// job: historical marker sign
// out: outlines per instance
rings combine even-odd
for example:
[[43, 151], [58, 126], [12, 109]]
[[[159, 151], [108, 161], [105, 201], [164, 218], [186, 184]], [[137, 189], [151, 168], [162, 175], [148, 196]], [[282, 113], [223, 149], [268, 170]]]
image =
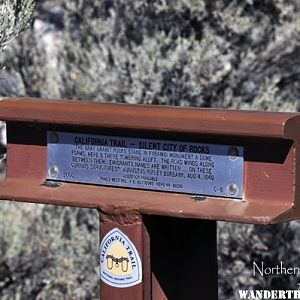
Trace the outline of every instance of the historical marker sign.
[[142, 282], [142, 263], [138, 252], [133, 242], [118, 228], [114, 228], [103, 237], [100, 247], [100, 278], [108, 285], [119, 288], [124, 288], [136, 285]]
[[48, 152], [47, 169], [47, 180], [53, 180], [133, 188], [176, 192], [183, 193], [237, 198], [241, 199], [243, 194], [243, 146], [223, 145], [176, 141], [97, 135], [49, 131], [47, 148]]

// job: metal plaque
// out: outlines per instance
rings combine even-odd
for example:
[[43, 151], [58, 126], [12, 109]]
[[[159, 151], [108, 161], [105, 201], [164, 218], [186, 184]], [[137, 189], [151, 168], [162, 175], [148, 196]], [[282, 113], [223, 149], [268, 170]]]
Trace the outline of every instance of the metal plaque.
[[211, 144], [177, 141], [98, 135], [49, 131], [47, 138], [47, 180], [52, 180], [122, 187], [150, 190], [166, 191], [199, 195], [217, 196], [241, 199], [243, 195], [243, 168], [244, 162], [243, 147], [230, 145]]

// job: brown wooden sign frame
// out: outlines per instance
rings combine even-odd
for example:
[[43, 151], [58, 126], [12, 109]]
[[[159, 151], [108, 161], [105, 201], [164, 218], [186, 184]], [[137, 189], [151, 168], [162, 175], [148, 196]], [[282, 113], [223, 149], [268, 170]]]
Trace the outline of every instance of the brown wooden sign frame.
[[[25, 98], [3, 99], [0, 103], [0, 120], [7, 122], [7, 172], [5, 180], [0, 185], [0, 199], [18, 201], [93, 208], [98, 209], [100, 213], [100, 239], [116, 229], [129, 239], [141, 261], [143, 271], [142, 282], [128, 288], [118, 288], [101, 281], [101, 299], [127, 299], [132, 300], [147, 299], [196, 299], [217, 300], [217, 289], [216, 220], [234, 221], [248, 223], [270, 224], [299, 218], [300, 185], [299, 180], [299, 141], [300, 115], [293, 113], [272, 113], [174, 107], [116, 104], [102, 104], [79, 101], [45, 100]], [[69, 183], [54, 184], [46, 181], [47, 135], [48, 130], [93, 134], [124, 136], [243, 146], [244, 150], [244, 193], [242, 201], [217, 197], [192, 197], [188, 195], [174, 193]], [[126, 257], [114, 258], [117, 264]]]
[[[300, 115], [295, 113], [274, 113], [174, 107], [116, 104], [100, 104], [77, 101], [42, 101], [38, 99], [17, 98], [3, 100], [0, 104], [0, 119], [7, 122], [8, 151], [7, 178], [0, 186], [0, 198], [2, 199], [95, 208], [108, 213], [117, 213], [121, 210], [133, 211], [139, 213], [180, 217], [268, 224], [295, 219], [299, 217], [300, 212], [298, 208], [300, 199], [299, 190], [299, 137]], [[196, 201], [192, 196], [166, 192], [157, 192], [80, 184], [64, 183], [58, 189], [44, 185], [47, 147], [46, 130], [56, 130], [85, 133], [125, 135], [148, 138], [186, 140], [219, 144], [232, 144], [244, 146], [245, 155], [244, 182], [244, 200], [239, 202], [213, 197], [205, 197], [205, 201]]]

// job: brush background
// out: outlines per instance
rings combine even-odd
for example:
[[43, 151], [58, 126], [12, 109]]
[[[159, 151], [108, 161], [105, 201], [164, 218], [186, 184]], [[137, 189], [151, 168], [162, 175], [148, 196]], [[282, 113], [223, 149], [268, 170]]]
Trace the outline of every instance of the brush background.
[[[80, 99], [102, 102], [116, 102], [280, 111], [299, 111], [300, 87], [300, 2], [296, 0], [253, 0], [227, 1], [175, 0], [171, 1], [111, 0], [102, 1], [88, 0], [41, 0], [37, 3], [31, 27], [12, 41], [0, 55], [0, 96], [25, 96], [62, 99]], [[0, 208], [0, 296], [2, 300], [53, 299], [98, 299], [98, 213], [94, 210], [2, 202]], [[265, 265], [274, 266], [283, 261], [285, 266], [300, 267], [300, 222], [293, 222], [270, 226], [260, 226], [218, 222], [219, 300], [238, 299], [237, 289], [298, 289], [299, 276], [252, 276], [252, 262], [264, 261]], [[1, 146], [2, 167], [5, 171], [5, 141]]]

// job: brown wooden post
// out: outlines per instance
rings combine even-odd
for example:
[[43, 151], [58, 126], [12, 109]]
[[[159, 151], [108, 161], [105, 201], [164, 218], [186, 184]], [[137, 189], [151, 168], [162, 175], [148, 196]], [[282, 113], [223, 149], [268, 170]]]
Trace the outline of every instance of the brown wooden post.
[[[100, 250], [100, 264], [108, 263], [101, 285], [101, 300], [127, 299], [131, 300], [194, 299], [217, 300], [216, 220], [260, 224], [271, 224], [300, 218], [300, 114], [256, 112], [134, 105], [102, 104], [17, 98], [2, 100], [0, 106], [0, 119], [7, 122], [7, 177], [0, 184], [0, 199], [93, 208], [101, 210], [101, 238], [103, 243]], [[217, 180], [211, 177], [201, 182], [194, 182], [197, 190], [190, 190], [191, 182], [187, 180], [188, 169], [181, 171], [182, 185], [170, 180], [169, 175], [159, 172], [154, 180], [136, 176], [142, 183], [130, 183], [121, 180], [132, 178], [128, 172], [115, 173], [124, 158], [118, 157], [112, 161], [96, 162], [91, 167], [73, 166], [71, 161], [84, 160], [86, 154], [72, 154], [72, 146], [77, 147], [76, 135], [89, 139], [93, 136], [107, 137], [121, 144], [110, 143], [109, 149], [122, 148], [127, 153], [125, 143], [134, 140], [147, 141], [161, 151], [166, 151], [168, 157], [176, 145], [184, 151], [186, 145], [194, 145], [187, 153], [194, 162], [200, 159], [194, 157], [194, 146], [208, 145], [214, 149], [221, 147], [224, 152], [212, 161], [218, 165], [220, 156], [226, 164], [220, 169], [233, 170], [230, 163], [237, 155], [229, 151], [233, 146], [244, 150], [239, 152], [243, 161], [238, 170], [239, 186], [225, 175]], [[152, 156], [161, 157], [151, 147], [134, 144], [128, 146], [134, 150], [148, 149]], [[156, 170], [164, 170], [156, 163], [148, 167], [139, 167], [149, 171], [149, 175], [156, 174]], [[112, 169], [107, 173], [89, 173], [95, 168], [100, 170], [103, 164]], [[103, 182], [94, 181], [99, 174], [104, 178]], [[54, 158], [54, 163], [49, 164], [49, 152]], [[175, 161], [173, 167], [180, 170], [180, 163]], [[214, 189], [207, 192], [200, 190], [208, 186]], [[212, 166], [210, 171], [216, 175], [220, 175]], [[149, 151], [140, 157], [150, 158]], [[116, 175], [119, 181], [109, 181]], [[92, 151], [96, 156], [101, 149]], [[128, 158], [129, 166], [134, 161]], [[57, 137], [51, 139], [51, 133]]]
[[[126, 235], [135, 246], [141, 258], [143, 277], [141, 283], [130, 287], [123, 288], [110, 285], [101, 280], [100, 289], [100, 300], [106, 300], [122, 299], [127, 300], [161, 300], [168, 299], [177, 300], [194, 299], [217, 300], [218, 296], [216, 230], [216, 222], [212, 221], [174, 218], [167, 217], [147, 216], [143, 217], [140, 215], [133, 213], [114, 215], [100, 213], [100, 237], [101, 241], [108, 236], [106, 235], [115, 229], [120, 231]], [[107, 249], [111, 244], [107, 244], [103, 258], [105, 259], [108, 253]], [[100, 249], [100, 261], [101, 259], [101, 247]]]
[[[100, 212], [100, 237], [102, 248], [100, 245], [100, 262], [105, 261], [100, 266], [101, 281], [100, 286], [100, 300], [151, 300], [151, 292], [150, 257], [149, 236], [143, 222], [143, 217], [135, 213], [123, 213], [116, 215], [108, 214]], [[141, 276], [140, 281], [139, 278], [128, 279], [122, 275], [123, 270], [127, 270], [121, 268], [122, 263], [121, 259], [129, 259], [129, 268], [131, 264], [134, 269], [138, 270]], [[122, 242], [124, 247], [123, 252], [119, 248], [119, 253], [117, 253], [116, 247], [122, 246]], [[128, 278], [134, 273], [128, 270]], [[115, 277], [121, 279], [120, 281], [114, 280], [114, 273], [116, 274]], [[124, 287], [128, 282], [133, 285], [129, 287]], [[137, 255], [140, 259], [140, 264], [138, 263]], [[133, 245], [129, 246], [130, 241]], [[124, 265], [128, 262], [123, 261]], [[125, 237], [123, 241], [121, 237]], [[126, 240], [127, 237], [131, 241]], [[136, 249], [138, 253], [134, 253]], [[110, 266], [112, 270], [109, 270]], [[103, 275], [104, 273], [109, 275]]]

